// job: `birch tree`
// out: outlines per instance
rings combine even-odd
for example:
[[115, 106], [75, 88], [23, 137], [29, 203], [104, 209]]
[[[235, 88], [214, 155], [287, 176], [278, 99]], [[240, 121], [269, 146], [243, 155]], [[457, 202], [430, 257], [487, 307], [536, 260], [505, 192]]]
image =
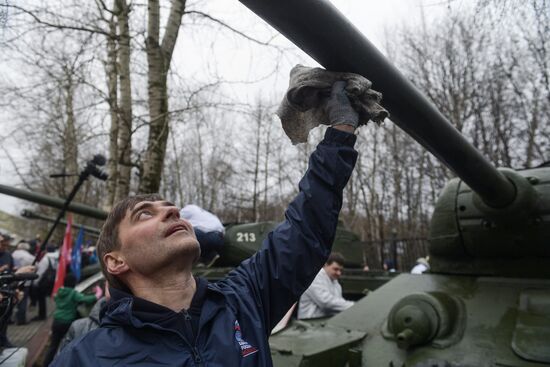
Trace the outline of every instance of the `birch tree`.
[[149, 133], [147, 147], [143, 161], [139, 192], [158, 192], [160, 185], [161, 174], [165, 156], [169, 127], [167, 80], [171, 59], [177, 39], [186, 4], [186, 0], [176, 0], [172, 1], [163, 37], [160, 37], [160, 2], [156, 0], [148, 0], [148, 16], [146, 45], [148, 72]]

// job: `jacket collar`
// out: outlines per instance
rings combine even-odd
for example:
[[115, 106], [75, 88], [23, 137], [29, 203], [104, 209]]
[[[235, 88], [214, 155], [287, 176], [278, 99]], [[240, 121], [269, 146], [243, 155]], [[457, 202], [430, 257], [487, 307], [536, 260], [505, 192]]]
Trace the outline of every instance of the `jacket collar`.
[[[135, 312], [136, 306], [141, 310], [146, 307], [149, 312], [158, 313], [169, 311], [169, 309], [157, 304], [135, 296], [128, 290], [122, 290], [115, 288], [109, 287], [111, 298], [105, 307], [101, 311], [100, 316], [101, 322], [101, 326], [109, 326], [131, 325], [137, 328], [143, 328], [145, 324], [149, 324], [148, 320], [142, 320], [136, 316], [139, 312]], [[224, 307], [218, 302], [214, 303], [206, 302], [208, 294], [212, 292], [220, 294], [219, 290], [211, 286], [207, 280], [200, 277], [196, 277], [197, 289], [193, 297], [189, 311], [199, 313], [201, 313], [201, 324], [214, 316], [218, 309]]]

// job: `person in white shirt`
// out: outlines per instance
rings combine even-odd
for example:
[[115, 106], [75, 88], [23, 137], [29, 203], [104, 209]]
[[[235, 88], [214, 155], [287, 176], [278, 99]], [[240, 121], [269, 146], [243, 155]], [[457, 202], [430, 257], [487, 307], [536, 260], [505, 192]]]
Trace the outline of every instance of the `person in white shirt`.
[[205, 264], [212, 265], [219, 256], [218, 252], [221, 248], [223, 246], [225, 229], [218, 217], [212, 213], [194, 204], [189, 204], [180, 210], [180, 217], [190, 222], [193, 227], [196, 237], [199, 243], [201, 252], [200, 261]]
[[17, 269], [28, 265], [32, 265], [34, 260], [34, 256], [29, 253], [30, 245], [24, 241], [20, 241], [17, 245], [16, 250], [12, 253], [12, 257], [14, 261], [14, 267]]
[[306, 319], [331, 316], [352, 306], [355, 302], [345, 300], [342, 295], [342, 288], [338, 281], [342, 274], [345, 260], [341, 254], [333, 252], [308, 289], [304, 292], [299, 301], [298, 314], [298, 319]]

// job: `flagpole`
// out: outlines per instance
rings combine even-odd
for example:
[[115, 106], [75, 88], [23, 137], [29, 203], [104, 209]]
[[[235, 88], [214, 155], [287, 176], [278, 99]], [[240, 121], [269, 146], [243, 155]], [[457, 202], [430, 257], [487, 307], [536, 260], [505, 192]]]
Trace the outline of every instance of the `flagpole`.
[[54, 297], [58, 290], [63, 286], [66, 274], [68, 261], [68, 254], [70, 245], [72, 241], [71, 230], [72, 216], [73, 215], [69, 214], [67, 222], [68, 222], [65, 230], [63, 242], [60, 252], [59, 257], [59, 261], [56, 272], [56, 276], [53, 289], [52, 290], [51, 297]]

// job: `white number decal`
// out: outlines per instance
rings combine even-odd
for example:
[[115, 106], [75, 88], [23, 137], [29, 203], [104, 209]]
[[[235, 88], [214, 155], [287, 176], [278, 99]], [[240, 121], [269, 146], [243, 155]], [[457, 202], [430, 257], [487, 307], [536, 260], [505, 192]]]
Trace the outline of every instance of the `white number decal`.
[[247, 233], [237, 232], [237, 242], [255, 242], [256, 240], [255, 233]]

